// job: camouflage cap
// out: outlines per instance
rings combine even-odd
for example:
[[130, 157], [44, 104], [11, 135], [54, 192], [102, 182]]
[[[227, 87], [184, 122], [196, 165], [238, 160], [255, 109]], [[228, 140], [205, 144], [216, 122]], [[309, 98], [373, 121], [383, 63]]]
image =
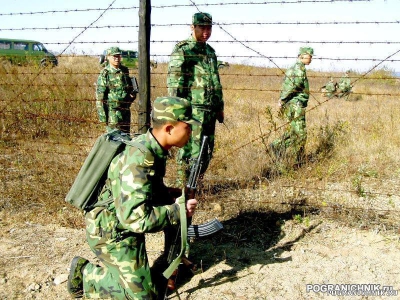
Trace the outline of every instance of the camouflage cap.
[[313, 56], [314, 52], [313, 48], [309, 47], [300, 47], [299, 52], [300, 53], [297, 55], [306, 54]]
[[212, 18], [211, 14], [207, 13], [203, 13], [202, 12], [198, 13], [195, 13], [192, 18], [192, 24], [195, 25], [212, 25]]
[[183, 98], [177, 97], [158, 97], [154, 102], [152, 111], [151, 116], [153, 120], [158, 120], [181, 121], [190, 124], [200, 124], [200, 122], [192, 117], [192, 108], [191, 103], [187, 100]]
[[119, 47], [112, 47], [107, 50], [107, 55], [117, 55], [122, 53]]

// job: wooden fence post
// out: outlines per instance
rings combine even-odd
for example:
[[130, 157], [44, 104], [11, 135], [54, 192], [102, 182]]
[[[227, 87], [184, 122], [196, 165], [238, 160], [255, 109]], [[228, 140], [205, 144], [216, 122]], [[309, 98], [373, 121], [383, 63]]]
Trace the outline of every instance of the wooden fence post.
[[150, 126], [150, 112], [151, 108], [150, 93], [150, 42], [151, 20], [151, 0], [140, 0], [139, 15], [139, 35], [138, 39], [139, 65], [139, 99], [138, 126], [138, 133], [145, 133]]

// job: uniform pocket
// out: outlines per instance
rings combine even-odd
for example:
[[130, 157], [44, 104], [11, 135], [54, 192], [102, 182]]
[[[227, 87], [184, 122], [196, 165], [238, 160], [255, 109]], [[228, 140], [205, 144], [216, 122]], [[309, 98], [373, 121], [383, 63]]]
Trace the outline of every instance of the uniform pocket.
[[97, 237], [98, 238], [106, 240], [110, 240], [115, 239], [117, 235], [116, 228], [118, 224], [118, 220], [114, 212], [112, 212], [107, 209], [103, 207], [97, 207], [92, 210], [85, 215], [86, 230], [88, 235], [93, 238]]

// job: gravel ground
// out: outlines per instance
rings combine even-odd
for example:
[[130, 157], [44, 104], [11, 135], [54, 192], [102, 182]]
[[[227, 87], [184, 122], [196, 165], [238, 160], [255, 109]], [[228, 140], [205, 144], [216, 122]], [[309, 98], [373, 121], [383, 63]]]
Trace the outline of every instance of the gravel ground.
[[[294, 219], [281, 222], [277, 216], [260, 213], [244, 213], [228, 220], [223, 220], [224, 229], [210, 237], [194, 241], [191, 248], [191, 258], [202, 267], [202, 272], [189, 278], [182, 278], [178, 290], [181, 299], [335, 299], [342, 298], [317, 291], [329, 284], [377, 284], [381, 290], [388, 285], [384, 296], [353, 295], [345, 299], [400, 299], [399, 295], [395, 295], [400, 289], [400, 245], [399, 236], [393, 233], [365, 230], [346, 227], [337, 222], [317, 216], [311, 218], [305, 222], [299, 222]], [[2, 226], [0, 246], [0, 285], [0, 299], [70, 299], [66, 289], [66, 280], [71, 259], [76, 255], [81, 255], [95, 262], [95, 258], [86, 244], [84, 230], [65, 228], [55, 225], [46, 225], [26, 223], [12, 226]], [[163, 234], [148, 234], [147, 239], [147, 246], [151, 263], [158, 257], [162, 248]], [[169, 299], [178, 299], [175, 293]]]

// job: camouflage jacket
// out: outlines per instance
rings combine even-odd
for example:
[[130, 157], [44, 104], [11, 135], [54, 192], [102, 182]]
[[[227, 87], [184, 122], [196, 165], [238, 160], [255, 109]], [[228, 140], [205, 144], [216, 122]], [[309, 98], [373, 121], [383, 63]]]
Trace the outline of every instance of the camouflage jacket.
[[222, 88], [219, 75], [217, 63], [217, 58], [214, 49], [206, 43], [197, 42], [191, 35], [191, 37], [177, 44], [174, 49], [171, 55], [168, 67], [167, 85], [169, 96], [176, 96], [188, 99], [194, 106], [208, 108], [216, 112], [223, 111], [224, 107]]
[[284, 80], [282, 86], [281, 95], [280, 93], [280, 98], [282, 102], [286, 103], [292, 100], [297, 101], [301, 103], [303, 107], [306, 107], [308, 102], [309, 96], [309, 83], [307, 78], [305, 65], [298, 59], [297, 62], [290, 68], [286, 71]]
[[[170, 224], [177, 224], [179, 221], [179, 205], [172, 202], [172, 200], [166, 187], [163, 182], [163, 178], [166, 170], [166, 161], [168, 152], [162, 148], [149, 130], [146, 134], [142, 134], [130, 142], [122, 153], [112, 160], [108, 172], [108, 177], [104, 188], [100, 197], [103, 201], [110, 197], [114, 200], [109, 206], [109, 210], [114, 211], [120, 223], [118, 226], [119, 229], [137, 233], [156, 232], [161, 230], [166, 226]], [[159, 205], [162, 203], [174, 203], [170, 205]]]
[[338, 89], [343, 92], [348, 92], [350, 91], [352, 87], [351, 85], [351, 81], [349, 77], [347, 76], [345, 76], [341, 78], [338, 84]]
[[134, 99], [130, 96], [133, 92], [132, 82], [129, 76], [129, 69], [122, 65], [117, 69], [108, 64], [107, 64], [100, 73], [98, 77], [96, 89], [96, 105], [100, 121], [102, 122], [106, 122], [106, 109], [114, 109], [129, 108]]
[[331, 93], [336, 91], [336, 85], [334, 81], [332, 80], [330, 80], [325, 86], [325, 88], [327, 92], [331, 92]]

